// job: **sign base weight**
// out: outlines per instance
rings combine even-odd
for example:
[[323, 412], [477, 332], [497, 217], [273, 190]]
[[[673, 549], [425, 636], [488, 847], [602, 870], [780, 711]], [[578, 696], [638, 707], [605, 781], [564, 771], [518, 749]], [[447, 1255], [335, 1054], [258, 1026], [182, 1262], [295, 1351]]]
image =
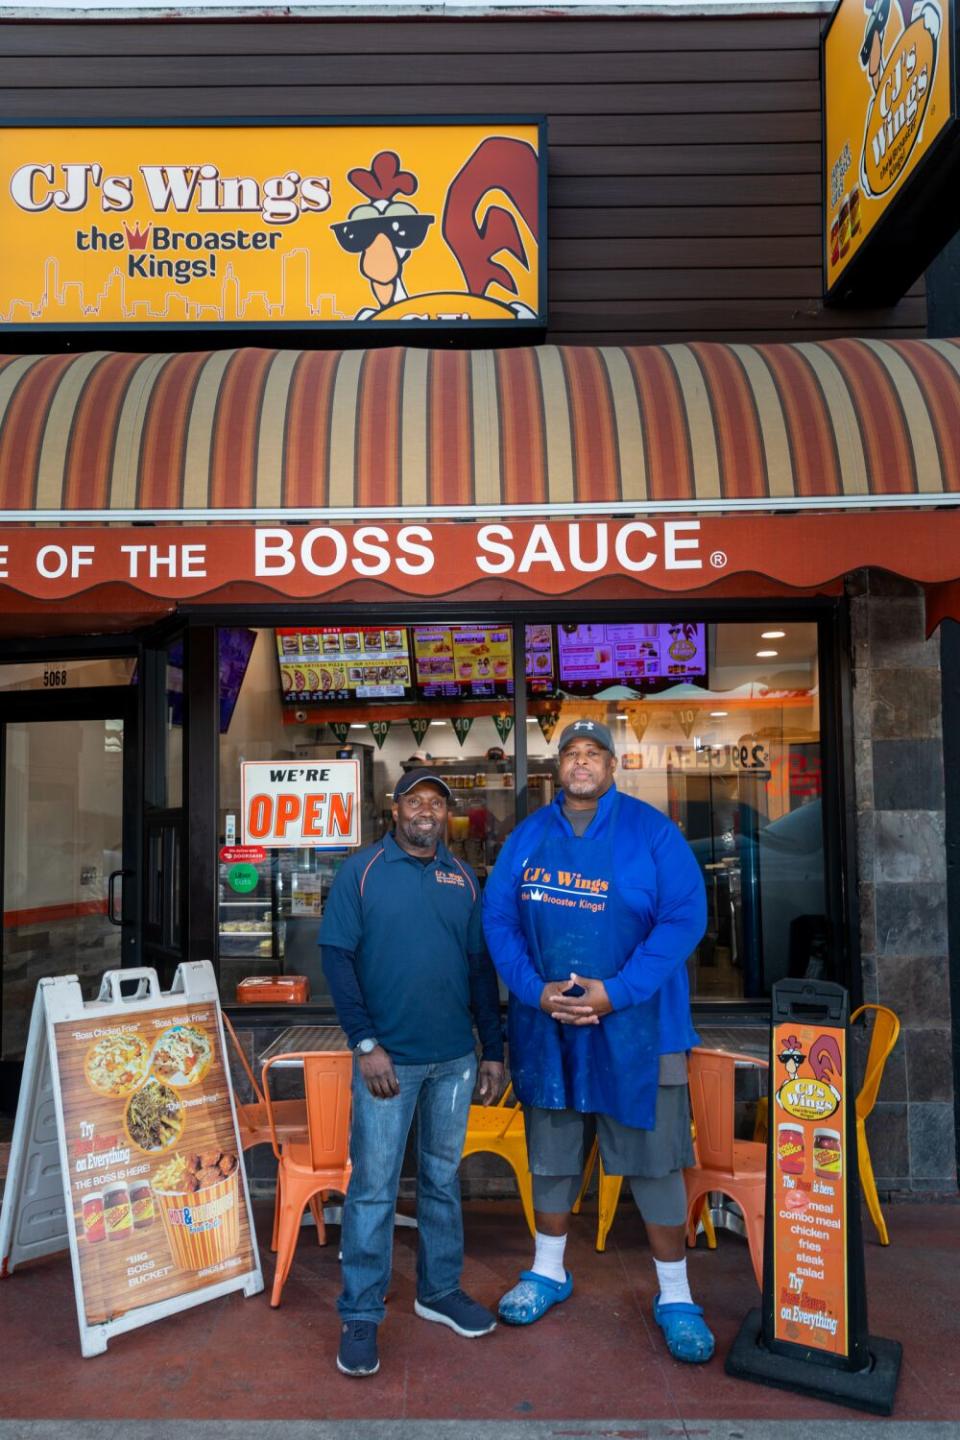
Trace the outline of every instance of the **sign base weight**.
[[772, 1352], [762, 1343], [762, 1309], [756, 1308], [748, 1313], [725, 1362], [725, 1372], [735, 1377], [807, 1395], [879, 1415], [892, 1414], [902, 1355], [901, 1343], [872, 1336], [868, 1337], [868, 1348], [871, 1360], [869, 1368], [856, 1373]]

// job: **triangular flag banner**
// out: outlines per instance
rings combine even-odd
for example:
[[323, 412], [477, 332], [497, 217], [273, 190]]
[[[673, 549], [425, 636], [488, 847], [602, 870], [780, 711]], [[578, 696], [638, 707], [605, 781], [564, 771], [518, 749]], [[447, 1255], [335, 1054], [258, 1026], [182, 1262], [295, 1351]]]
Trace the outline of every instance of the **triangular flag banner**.
[[536, 718], [545, 740], [549, 744], [560, 720], [560, 711], [549, 711], [547, 712], [538, 714]]
[[505, 744], [514, 726], [514, 716], [511, 714], [502, 714], [493, 716], [494, 724], [501, 742]]
[[378, 749], [382, 748], [391, 728], [391, 721], [375, 720], [370, 722], [370, 727], [376, 744]]
[[408, 719], [408, 723], [419, 748], [427, 732], [430, 723], [427, 718], [419, 717]]
[[637, 741], [641, 743], [651, 718], [651, 713], [648, 709], [631, 706], [627, 706], [627, 710], [630, 726]]
[[451, 723], [453, 727], [459, 743], [462, 747], [469, 733], [473, 723], [473, 717], [459, 716], [461, 717], [452, 717]]
[[339, 744], [344, 745], [349, 735], [349, 724], [346, 722], [328, 722], [329, 727]]
[[683, 706], [674, 711], [681, 729], [686, 738], [690, 737], [701, 712], [700, 708], [687, 706]]

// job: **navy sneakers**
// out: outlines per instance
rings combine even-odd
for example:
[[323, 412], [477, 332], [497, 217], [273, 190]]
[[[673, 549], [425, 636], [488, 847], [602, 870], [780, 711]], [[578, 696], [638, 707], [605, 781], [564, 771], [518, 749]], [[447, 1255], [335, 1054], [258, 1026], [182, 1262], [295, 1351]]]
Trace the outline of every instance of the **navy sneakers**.
[[417, 1300], [414, 1307], [415, 1313], [422, 1318], [446, 1325], [458, 1334], [467, 1338], [475, 1338], [488, 1333], [496, 1327], [496, 1319], [493, 1314], [471, 1298], [463, 1290], [459, 1289], [427, 1305]]
[[377, 1345], [377, 1325], [370, 1321], [352, 1320], [343, 1323], [337, 1361], [337, 1370], [346, 1375], [360, 1377], [372, 1375], [378, 1372], [380, 1364]]

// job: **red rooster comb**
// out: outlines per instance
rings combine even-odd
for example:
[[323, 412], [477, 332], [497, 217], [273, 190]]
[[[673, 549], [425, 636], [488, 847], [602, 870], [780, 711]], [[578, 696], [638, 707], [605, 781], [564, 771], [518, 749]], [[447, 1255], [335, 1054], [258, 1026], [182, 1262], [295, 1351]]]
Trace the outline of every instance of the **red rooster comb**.
[[394, 152], [385, 150], [375, 156], [370, 170], [356, 168], [348, 171], [348, 181], [370, 200], [390, 200], [397, 194], [412, 196], [418, 188], [418, 180], [412, 173], [400, 170], [399, 156]]

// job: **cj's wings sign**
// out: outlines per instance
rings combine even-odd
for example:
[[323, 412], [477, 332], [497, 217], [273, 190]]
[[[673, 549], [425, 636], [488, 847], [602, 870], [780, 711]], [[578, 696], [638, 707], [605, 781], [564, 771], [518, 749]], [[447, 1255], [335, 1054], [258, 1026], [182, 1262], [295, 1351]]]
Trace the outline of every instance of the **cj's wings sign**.
[[823, 51], [824, 141], [825, 286], [829, 300], [882, 304], [900, 297], [960, 224], [956, 182], [955, 0], [840, 0], [825, 37]]
[[357, 323], [538, 326], [545, 324], [545, 136], [542, 122], [484, 122], [236, 125], [6, 126], [0, 132], [0, 328], [155, 327], [341, 327]]

